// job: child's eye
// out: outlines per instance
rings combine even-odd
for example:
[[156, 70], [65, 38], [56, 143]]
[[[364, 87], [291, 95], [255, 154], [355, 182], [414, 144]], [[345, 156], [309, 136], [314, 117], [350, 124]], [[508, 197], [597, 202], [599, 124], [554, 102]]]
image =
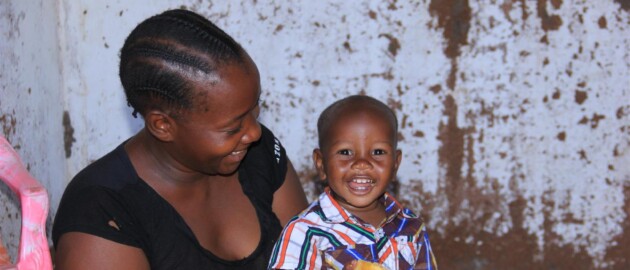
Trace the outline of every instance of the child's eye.
[[343, 150], [339, 150], [337, 153], [341, 155], [351, 155], [351, 151], [347, 149], [341, 149]]
[[375, 149], [377, 150], [373, 150], [373, 154], [376, 155], [385, 155], [387, 152], [385, 150], [381, 149]]

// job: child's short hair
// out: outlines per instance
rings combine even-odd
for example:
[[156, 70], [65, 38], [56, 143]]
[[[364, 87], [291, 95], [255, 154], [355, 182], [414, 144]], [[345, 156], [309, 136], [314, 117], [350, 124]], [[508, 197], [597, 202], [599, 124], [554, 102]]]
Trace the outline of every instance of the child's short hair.
[[322, 147], [327, 133], [331, 123], [335, 120], [339, 113], [348, 106], [352, 105], [355, 106], [359, 105], [362, 106], [370, 106], [375, 109], [380, 110], [384, 113], [389, 115], [395, 135], [394, 139], [397, 143], [398, 124], [396, 115], [392, 109], [384, 103], [370, 96], [364, 95], [352, 95], [336, 101], [323, 110], [318, 119], [317, 125], [319, 146]]

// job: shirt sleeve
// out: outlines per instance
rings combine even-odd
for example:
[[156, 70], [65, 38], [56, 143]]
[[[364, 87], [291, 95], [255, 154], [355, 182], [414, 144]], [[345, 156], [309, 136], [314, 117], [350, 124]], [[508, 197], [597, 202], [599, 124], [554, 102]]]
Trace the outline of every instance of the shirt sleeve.
[[284, 182], [286, 175], [288, 162], [288, 158], [285, 149], [278, 138], [266, 127], [263, 125], [261, 125], [262, 132], [261, 141], [264, 146], [265, 144], [267, 155], [271, 156], [271, 165], [270, 165], [273, 169], [273, 173], [274, 177], [271, 179], [270, 184], [272, 187], [274, 192], [281, 187]]
[[129, 212], [129, 208], [121, 198], [113, 191], [103, 187], [91, 186], [79, 189], [71, 190], [64, 195], [61, 202], [56, 215], [53, 227], [53, 241], [56, 247], [60, 238], [64, 233], [73, 232], [80, 232], [93, 235], [119, 243], [136, 247], [142, 248], [142, 242], [138, 237], [143, 234]]
[[427, 231], [423, 225], [419, 236], [416, 241], [416, 245], [418, 248], [418, 252], [416, 262], [413, 269], [416, 270], [434, 270], [438, 269], [436, 260], [432, 251]]
[[288, 160], [285, 149], [280, 142], [269, 129], [261, 125], [262, 134], [260, 140], [251, 146], [239, 171], [241, 182], [246, 193], [250, 193], [264, 202], [270, 204], [273, 199], [273, 195], [283, 184], [286, 176]]
[[298, 217], [294, 217], [285, 227], [279, 239], [274, 246], [270, 260], [268, 269], [320, 269], [322, 264], [317, 247], [317, 237], [309, 233], [309, 226]]

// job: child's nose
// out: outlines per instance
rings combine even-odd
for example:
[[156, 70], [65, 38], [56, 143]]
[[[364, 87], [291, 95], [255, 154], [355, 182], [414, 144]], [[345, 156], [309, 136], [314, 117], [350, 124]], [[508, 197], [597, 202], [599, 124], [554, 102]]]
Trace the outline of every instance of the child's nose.
[[353, 162], [352, 167], [353, 169], [362, 170], [370, 169], [372, 168], [372, 164], [366, 158], [362, 157], [359, 157]]

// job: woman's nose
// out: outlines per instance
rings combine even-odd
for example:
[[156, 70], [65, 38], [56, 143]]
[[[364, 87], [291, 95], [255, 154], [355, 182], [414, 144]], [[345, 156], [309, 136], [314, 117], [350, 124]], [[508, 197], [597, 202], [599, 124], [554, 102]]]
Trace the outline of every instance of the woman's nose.
[[251, 117], [251, 119], [247, 121], [249, 122], [247, 125], [247, 131], [242, 138], [243, 143], [247, 144], [252, 143], [259, 140], [261, 136], [261, 132], [262, 133], [260, 124], [255, 117]]

